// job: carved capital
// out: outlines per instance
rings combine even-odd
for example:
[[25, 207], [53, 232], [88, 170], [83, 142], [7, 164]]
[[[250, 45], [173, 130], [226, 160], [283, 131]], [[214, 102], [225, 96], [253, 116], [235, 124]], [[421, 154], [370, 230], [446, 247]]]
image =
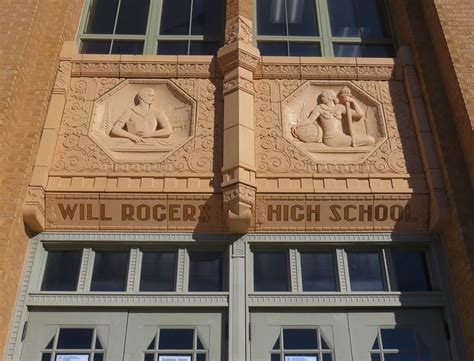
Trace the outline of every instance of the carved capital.
[[70, 61], [61, 61], [59, 64], [58, 71], [53, 88], [53, 94], [65, 94], [69, 86], [69, 82], [71, 77], [71, 71], [72, 67]]
[[249, 20], [241, 16], [237, 16], [227, 21], [225, 35], [225, 45], [240, 41], [251, 46], [252, 44], [252, 22]]
[[224, 188], [223, 198], [224, 206], [224, 210], [227, 217], [228, 227], [230, 232], [240, 234], [245, 233], [249, 230], [252, 213], [255, 207], [255, 196], [256, 192], [255, 188], [241, 183], [237, 183], [229, 187]]
[[253, 72], [255, 71], [258, 65], [260, 58], [260, 54], [257, 48], [254, 47], [241, 41], [236, 41], [232, 43], [227, 45], [226, 45], [218, 51], [218, 62], [223, 74], [227, 74], [230, 71], [238, 67], [241, 67], [250, 71]]
[[250, 77], [246, 76], [240, 72], [233, 74], [232, 71], [232, 75], [224, 79], [223, 90], [225, 95], [229, 94], [237, 90], [241, 90], [250, 94], [254, 96], [254, 88], [252, 76], [250, 72]]
[[39, 232], [44, 231], [45, 227], [45, 193], [43, 187], [28, 187], [27, 194], [24, 202], [22, 211], [23, 215], [24, 222], [32, 231]]

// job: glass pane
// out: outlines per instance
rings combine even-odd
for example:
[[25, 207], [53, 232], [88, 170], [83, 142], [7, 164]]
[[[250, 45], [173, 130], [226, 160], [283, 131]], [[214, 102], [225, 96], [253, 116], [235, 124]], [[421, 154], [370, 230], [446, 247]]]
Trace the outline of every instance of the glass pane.
[[93, 329], [87, 328], [62, 328], [59, 333], [57, 349], [92, 349], [92, 343]]
[[97, 350], [103, 349], [102, 345], [98, 337], [96, 337], [96, 340], [95, 349], [99, 349]]
[[363, 55], [363, 50], [362, 45], [356, 44], [334, 44], [334, 55], [337, 57], [362, 57]]
[[129, 254], [128, 252], [108, 251], [99, 251], [95, 253], [95, 259], [91, 285], [91, 291], [125, 291], [127, 278]]
[[41, 359], [41, 361], [50, 361], [51, 359], [51, 353], [43, 353]]
[[93, 0], [90, 9], [88, 22], [86, 26], [85, 33], [96, 34], [111, 34], [113, 33], [115, 21], [118, 5], [119, 0]]
[[392, 256], [398, 288], [401, 291], [427, 291], [431, 289], [428, 278], [428, 274], [424, 252], [418, 251], [392, 251]]
[[316, 329], [283, 329], [283, 339], [284, 349], [288, 350], [307, 349], [307, 350], [314, 349], [318, 349], [317, 334]]
[[160, 30], [159, 34], [164, 35], [189, 35], [189, 20], [190, 14], [191, 0], [183, 0], [179, 1], [173, 0], [163, 0]]
[[381, 264], [380, 263], [380, 257], [378, 252], [348, 252], [347, 258], [348, 256], [349, 271], [352, 291], [383, 291], [384, 289]]
[[381, 336], [383, 349], [411, 350], [416, 350], [417, 346], [416, 345], [414, 330], [410, 329], [394, 328], [396, 329], [381, 329]]
[[257, 45], [258, 49], [259, 49], [262, 56], [288, 56], [288, 44], [285, 42], [258, 42]]
[[193, 0], [193, 7], [192, 18], [191, 35], [202, 35], [219, 37], [221, 33], [222, 15], [223, 13], [222, 8], [223, 0]]
[[286, 27], [285, 0], [257, 0], [257, 35], [287, 35]]
[[75, 291], [77, 287], [77, 283], [80, 269], [82, 251], [49, 251], [48, 254], [41, 290], [46, 291]]
[[374, 342], [373, 347], [372, 345], [372, 350], [378, 350], [380, 349], [378, 339], [378, 337], [377, 337]]
[[218, 50], [220, 45], [219, 42], [191, 42], [190, 45], [190, 55], [214, 55], [216, 54]]
[[280, 356], [280, 354], [271, 354], [271, 361], [281, 361]]
[[311, 361], [319, 361], [320, 359], [318, 355], [319, 354], [311, 354], [305, 353], [291, 354], [285, 353], [284, 355], [284, 359], [285, 361], [289, 360], [286, 358], [290, 358], [292, 361], [295, 360], [302, 360], [307, 361], [308, 359]]
[[294, 36], [318, 36], [319, 34], [315, 4], [315, 0], [287, 0], [288, 28], [289, 35]]
[[197, 354], [196, 359], [196, 361], [206, 361], [206, 354]]
[[189, 284], [188, 291], [223, 291], [223, 256], [222, 252], [198, 251], [190, 251], [189, 254], [190, 261], [189, 278]]
[[380, 45], [364, 45], [364, 56], [367, 57], [395, 57], [395, 54], [393, 46], [389, 45], [390, 46]]
[[197, 349], [199, 350], [203, 350], [205, 349], [198, 335], [197, 338]]
[[380, 355], [378, 354], [371, 354], [371, 361], [381, 361]]
[[54, 337], [53, 337], [45, 348], [46, 349], [53, 349], [54, 339]]
[[358, 15], [360, 20], [360, 24], [362, 33], [362, 37], [364, 40], [371, 39], [375, 39], [390, 38], [389, 33], [385, 18], [385, 12], [383, 2], [382, 0], [357, 0], [357, 5]]
[[94, 357], [94, 361], [103, 361], [104, 359], [104, 354], [102, 353], [95, 353]]
[[110, 50], [111, 42], [110, 40], [105, 41], [97, 40], [82, 40], [81, 43], [80, 53], [85, 54], [109, 54]]
[[115, 34], [137, 34], [144, 35], [146, 31], [148, 17], [148, 13], [150, 5], [150, 0], [121, 0], [120, 9], [116, 27]]
[[275, 350], [279, 350], [280, 348], [280, 337], [278, 337], [272, 349]]
[[[193, 360], [192, 355], [191, 353], [184, 354], [180, 353], [181, 354], [176, 354], [174, 351], [171, 355], [173, 356], [172, 360], [174, 361], [175, 360], [181, 361], [182, 360]], [[159, 361], [161, 356], [162, 357], [164, 358], [166, 355], [168, 358], [164, 359], [167, 360], [169, 360], [168, 359], [170, 355], [169, 353], [159, 353], [157, 359]]]
[[176, 256], [176, 252], [171, 252], [147, 251], [143, 253], [140, 286], [140, 291], [175, 291]]
[[159, 41], [158, 44], [157, 54], [162, 55], [187, 55], [188, 53], [188, 42], [186, 41]]
[[400, 352], [402, 353], [392, 354], [384, 353], [384, 360], [387, 361], [418, 361], [418, 357], [416, 352]]
[[335, 265], [334, 264], [334, 257], [332, 252], [318, 252], [314, 253], [301, 253], [301, 262], [303, 285], [303, 291], [336, 291], [337, 289]]
[[151, 342], [148, 347], [147, 350], [154, 350], [155, 348], [156, 336]]
[[322, 335], [321, 336], [321, 349], [326, 350], [330, 349], [330, 348]]
[[254, 252], [254, 291], [289, 291], [288, 262], [287, 252]]
[[331, 28], [332, 36], [337, 37], [360, 37], [360, 32], [357, 17], [356, 9], [354, 5], [354, 0], [332, 0], [328, 2]]
[[322, 361], [330, 361], [334, 360], [332, 358], [332, 354], [328, 353], [324, 353], [322, 357]]
[[319, 43], [302, 43], [290, 42], [289, 44], [290, 52], [290, 56], [321, 56], [321, 52]]
[[111, 54], [129, 54], [134, 55], [141, 54], [143, 53], [143, 49], [144, 43], [143, 41], [122, 41], [114, 40], [113, 42]]
[[150, 354], [145, 354], [144, 361], [154, 361], [154, 354], [152, 353]]
[[166, 350], [170, 349], [183, 350], [193, 350], [193, 341], [194, 329], [160, 329], [159, 334], [159, 350]]

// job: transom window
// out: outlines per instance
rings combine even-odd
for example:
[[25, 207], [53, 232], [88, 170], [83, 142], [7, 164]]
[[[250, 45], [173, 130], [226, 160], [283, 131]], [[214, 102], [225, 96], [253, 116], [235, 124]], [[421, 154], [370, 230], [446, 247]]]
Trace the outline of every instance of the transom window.
[[301, 360], [322, 361], [333, 361], [333, 351], [322, 332], [319, 328], [282, 328], [278, 337], [271, 351], [271, 361], [297, 361]]
[[256, 0], [255, 33], [256, 43], [262, 55], [287, 56], [334, 56], [357, 57], [394, 57], [393, 38], [388, 19], [385, 0]]
[[156, 54], [189, 55], [204, 55], [215, 54], [221, 43], [223, 24], [223, 1], [217, 0], [87, 0], [79, 36], [81, 53], [109, 54]]
[[103, 361], [105, 351], [95, 328], [60, 328], [58, 332], [54, 335], [42, 351], [41, 361], [65, 361], [80, 360]]
[[418, 337], [413, 329], [409, 328], [380, 328], [371, 350], [371, 361], [430, 361], [431, 359], [429, 350], [423, 342], [420, 337]]

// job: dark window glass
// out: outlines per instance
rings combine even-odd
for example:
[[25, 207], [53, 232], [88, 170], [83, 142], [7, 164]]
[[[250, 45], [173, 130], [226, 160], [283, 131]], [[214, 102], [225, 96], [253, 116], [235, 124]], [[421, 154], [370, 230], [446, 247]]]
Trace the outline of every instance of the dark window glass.
[[334, 47], [334, 55], [337, 57], [362, 57], [363, 55], [363, 46], [359, 44], [334, 44], [333, 49]]
[[145, 358], [144, 361], [154, 361], [154, 354], [145, 354]]
[[392, 256], [398, 288], [401, 291], [427, 291], [431, 289], [429, 281], [427, 268], [424, 253], [420, 251], [392, 251]]
[[157, 54], [162, 55], [187, 55], [188, 53], [188, 41], [159, 41], [158, 44]]
[[150, 5], [150, 0], [121, 0], [121, 3], [115, 33], [118, 34], [135, 34], [144, 35], [146, 32], [148, 13]]
[[371, 354], [371, 361], [381, 361], [380, 355], [378, 354]]
[[254, 291], [289, 291], [288, 262], [287, 252], [258, 252], [254, 252]]
[[91, 291], [125, 291], [127, 278], [129, 254], [128, 252], [110, 251], [99, 251], [95, 253], [95, 259], [91, 285]]
[[83, 40], [82, 39], [80, 52], [83, 54], [109, 54], [110, 51], [111, 41], [109, 40], [104, 41], [100, 40]]
[[172, 349], [179, 350], [186, 350], [193, 349], [193, 341], [194, 329], [160, 329], [159, 334], [159, 344], [158, 348], [161, 350], [168, 350]]
[[321, 51], [320, 46], [318, 43], [314, 43], [290, 42], [289, 44], [290, 52], [290, 56], [321, 56]]
[[143, 41], [124, 41], [114, 40], [113, 42], [111, 54], [127, 54], [134, 55], [141, 54], [143, 53], [143, 49], [144, 43]]
[[176, 252], [145, 251], [143, 255], [141, 271], [140, 287], [140, 291], [175, 291], [175, 285], [176, 257]]
[[257, 44], [258, 48], [259, 49], [262, 56], [288, 56], [288, 44], [285, 42], [263, 42], [259, 41]]
[[367, 57], [395, 57], [394, 51], [394, 47], [390, 45], [364, 45], [364, 56]]
[[322, 361], [330, 361], [334, 360], [332, 358], [332, 354], [326, 353], [324, 353], [323, 356]]
[[189, 35], [189, 22], [191, 2], [190, 0], [183, 0], [179, 1], [173, 0], [163, 0], [161, 20], [160, 31], [161, 35]]
[[293, 36], [318, 36], [319, 34], [316, 12], [314, 0], [287, 0], [287, 6], [288, 30], [288, 35]]
[[383, 348], [384, 349], [409, 350], [416, 350], [417, 347], [415, 337], [414, 331], [411, 329], [396, 328], [394, 329], [380, 329]]
[[306, 253], [301, 253], [301, 262], [303, 286], [303, 291], [336, 291], [337, 289], [336, 276], [333, 253], [331, 252], [322, 252]]
[[218, 42], [191, 42], [190, 45], [190, 55], [211, 55], [216, 54], [218, 49], [220, 45]]
[[95, 353], [94, 356], [94, 361], [103, 361], [104, 357], [104, 354], [102, 353]]
[[80, 269], [82, 251], [50, 251], [49, 250], [46, 265], [41, 290], [46, 291], [75, 291], [77, 287], [77, 283]]
[[271, 354], [271, 361], [281, 361], [280, 354]]
[[285, 0], [257, 0], [257, 33], [260, 35], [287, 35], [286, 26]]
[[206, 354], [197, 354], [196, 359], [196, 361], [206, 361]]
[[89, 15], [88, 22], [86, 28], [86, 33], [95, 34], [112, 34], [114, 29], [115, 20], [118, 6], [119, 0], [94, 0], [91, 5]]
[[50, 353], [43, 353], [42, 356], [41, 361], [50, 361], [51, 359], [52, 354]]
[[338, 37], [360, 37], [360, 31], [358, 19], [355, 5], [354, 0], [329, 0], [328, 5], [330, 18], [331, 30], [333, 36]]
[[317, 335], [317, 331], [314, 329], [284, 329], [283, 331], [284, 349], [289, 350], [304, 349], [308, 350], [313, 349], [318, 349]]
[[384, 360], [387, 361], [417, 361], [419, 360], [418, 356], [416, 352], [401, 352], [399, 353], [391, 353], [393, 354], [388, 353], [384, 353]]
[[189, 254], [190, 261], [189, 278], [189, 285], [188, 287], [189, 291], [223, 291], [223, 256], [222, 252], [196, 251], [190, 251]]
[[63, 328], [60, 329], [57, 346], [57, 349], [91, 349], [92, 345], [93, 329], [87, 328]]
[[352, 291], [383, 291], [384, 287], [380, 257], [378, 252], [348, 252], [348, 261], [351, 286]]
[[225, 3], [221, 0], [193, 0], [192, 22], [191, 33], [193, 35], [218, 36], [220, 35], [221, 23], [222, 20], [220, 14], [222, 14], [222, 4]]
[[389, 37], [389, 33], [387, 27], [385, 16], [385, 12], [384, 5], [382, 0], [357, 0], [356, 4], [360, 21], [362, 36], [363, 40], [372, 39], [381, 39]]

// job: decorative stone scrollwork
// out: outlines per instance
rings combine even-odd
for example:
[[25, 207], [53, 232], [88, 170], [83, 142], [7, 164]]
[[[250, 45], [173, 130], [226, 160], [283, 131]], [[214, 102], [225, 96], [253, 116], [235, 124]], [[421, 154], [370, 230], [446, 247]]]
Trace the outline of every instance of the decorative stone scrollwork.
[[255, 206], [255, 198], [256, 192], [255, 188], [249, 186], [242, 183], [238, 183], [225, 188], [223, 193], [224, 211], [228, 218], [228, 227], [230, 232], [239, 234], [247, 232], [250, 226], [252, 212]]
[[225, 35], [225, 45], [235, 42], [240, 41], [249, 45], [252, 45], [252, 25], [251, 21], [241, 16], [239, 16], [227, 22], [227, 27]]

